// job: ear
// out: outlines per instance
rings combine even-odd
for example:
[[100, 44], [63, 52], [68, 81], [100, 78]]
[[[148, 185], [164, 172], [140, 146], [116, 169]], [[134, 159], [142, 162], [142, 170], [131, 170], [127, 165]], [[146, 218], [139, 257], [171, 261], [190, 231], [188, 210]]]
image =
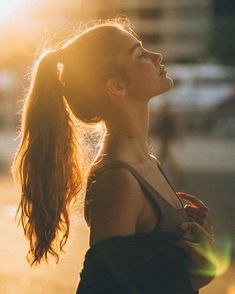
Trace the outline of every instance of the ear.
[[124, 96], [126, 93], [126, 84], [121, 80], [117, 78], [111, 78], [107, 80], [106, 85], [106, 90], [109, 95], [122, 96]]

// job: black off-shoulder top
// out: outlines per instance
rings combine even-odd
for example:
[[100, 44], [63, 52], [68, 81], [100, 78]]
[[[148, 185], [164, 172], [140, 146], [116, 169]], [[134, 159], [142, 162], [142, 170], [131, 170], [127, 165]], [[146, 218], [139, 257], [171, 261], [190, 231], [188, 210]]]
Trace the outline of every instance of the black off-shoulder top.
[[[100, 241], [91, 246], [86, 253], [77, 288], [76, 294], [157, 294], [196, 294], [200, 291], [194, 291], [190, 281], [190, 275], [189, 258], [186, 252], [175, 243], [183, 238], [182, 234], [178, 231], [177, 226], [183, 222], [190, 221], [184, 209], [184, 202], [175, 194], [181, 203], [182, 207], [178, 209], [174, 207], [161, 195], [131, 166], [125, 162], [118, 160], [99, 169], [89, 178], [88, 191], [90, 186], [97, 176], [106, 169], [122, 167], [126, 168], [135, 176], [139, 183], [146, 193], [145, 194], [150, 200], [156, 208], [160, 216], [160, 220], [154, 229], [149, 233], [139, 233], [127, 236], [114, 236]], [[160, 165], [158, 165], [163, 175], [173, 190], [175, 192]]]

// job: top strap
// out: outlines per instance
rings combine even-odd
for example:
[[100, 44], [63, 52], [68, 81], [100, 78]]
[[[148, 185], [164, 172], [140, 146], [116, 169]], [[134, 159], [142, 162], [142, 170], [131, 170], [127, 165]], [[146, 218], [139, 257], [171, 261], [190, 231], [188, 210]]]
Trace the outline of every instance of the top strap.
[[142, 178], [135, 170], [135, 169], [125, 162], [120, 160], [115, 160], [110, 163], [103, 166], [97, 169], [89, 175], [88, 180], [87, 186], [86, 199], [85, 201], [87, 205], [88, 205], [93, 202], [93, 201], [92, 197], [89, 196], [90, 192], [89, 190], [90, 190], [92, 183], [96, 181], [97, 176], [101, 174], [103, 172], [110, 169], [116, 168], [120, 168], [120, 167], [128, 169], [133, 175], [136, 178], [140, 185], [144, 190], [144, 191], [149, 192], [149, 190], [146, 186], [148, 183], [142, 179]]
[[[121, 160], [115, 160], [110, 163], [103, 166], [94, 171], [89, 178], [88, 183], [88, 191], [93, 181], [99, 175], [103, 172], [109, 169], [123, 167], [128, 169], [135, 177], [140, 184], [144, 189], [146, 191], [152, 195], [154, 194], [154, 199], [156, 196], [158, 200], [162, 201], [170, 207], [175, 209], [158, 191], [153, 188], [151, 184], [149, 184], [147, 180], [135, 170], [132, 166], [125, 162]], [[171, 184], [163, 170], [158, 162], [157, 163], [160, 171], [175, 194], [177, 193]], [[177, 195], [175, 196], [180, 200], [182, 206], [181, 210], [183, 208], [183, 204], [180, 198], [179, 199]]]
[[89, 181], [88, 187], [89, 189], [90, 185], [93, 181], [93, 179], [97, 178], [98, 174], [99, 175], [103, 172], [110, 169], [123, 167], [128, 169], [137, 179], [138, 180], [143, 184], [141, 178], [141, 176], [137, 173], [136, 172], [130, 165], [123, 161], [119, 160], [115, 160], [110, 163], [103, 166], [99, 168], [93, 172], [92, 173], [89, 177], [88, 179]]
[[[121, 167], [125, 167], [131, 171], [134, 176], [141, 180], [141, 183], [143, 177], [137, 172], [136, 171], [132, 166], [123, 161], [119, 160], [116, 160], [112, 162], [103, 166], [92, 173], [91, 178], [95, 177], [105, 171], [109, 169]], [[159, 163], [157, 162], [158, 167], [160, 171], [171, 188], [174, 192], [175, 194], [176, 192], [174, 188], [168, 179], [165, 173]], [[144, 182], [148, 184], [149, 183], [145, 180]]]

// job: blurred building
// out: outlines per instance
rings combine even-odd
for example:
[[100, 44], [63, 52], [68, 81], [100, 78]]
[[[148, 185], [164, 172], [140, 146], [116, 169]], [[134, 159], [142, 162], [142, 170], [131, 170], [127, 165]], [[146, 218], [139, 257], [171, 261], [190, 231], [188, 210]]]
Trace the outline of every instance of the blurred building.
[[[84, 23], [93, 19], [110, 18], [120, 15], [124, 15], [128, 17], [134, 25], [134, 29], [143, 41], [145, 47], [150, 50], [162, 52], [167, 63], [182, 62], [194, 63], [208, 58], [209, 54], [209, 45], [211, 41], [213, 28], [213, 0], [130, 0], [126, 1], [120, 0], [83, 0], [75, 1], [54, 0], [50, 1], [42, 1], [36, 6], [32, 1], [31, 5], [22, 6], [17, 9], [17, 17], [13, 13], [11, 21], [15, 25], [0, 27], [0, 36], [3, 41], [3, 45], [0, 50], [0, 128], [12, 128], [19, 119], [16, 112], [19, 108], [18, 100], [22, 99], [24, 95], [21, 91], [19, 81], [14, 81], [14, 72], [18, 71], [18, 79], [24, 83], [26, 88], [29, 81], [24, 78], [29, 72], [34, 59], [38, 52], [48, 43], [59, 42], [70, 35], [73, 36], [76, 29]], [[9, 69], [7, 81], [6, 82], [5, 73]], [[7, 23], [11, 23], [8, 19]]]
[[134, 24], [136, 31], [144, 42], [145, 47], [149, 49], [163, 52], [168, 62], [191, 62], [200, 60], [208, 57], [209, 45], [212, 38], [213, 10], [213, 0], [149, 0], [145, 1], [141, 0], [130, 0], [126, 1], [118, 0], [109, 1], [99, 0], [80, 0], [80, 12], [83, 17], [89, 19], [93, 17], [101, 18], [105, 17], [109, 18], [121, 14], [128, 16]]
[[229, 65], [235, 65], [235, 40], [234, 36], [235, 20], [235, 1], [229, 0], [214, 0], [214, 36], [210, 51], [213, 56], [222, 63]]

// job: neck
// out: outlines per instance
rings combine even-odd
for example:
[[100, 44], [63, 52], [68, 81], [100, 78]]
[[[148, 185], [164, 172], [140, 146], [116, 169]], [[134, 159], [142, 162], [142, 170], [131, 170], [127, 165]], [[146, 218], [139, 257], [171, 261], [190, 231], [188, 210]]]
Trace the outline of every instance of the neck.
[[108, 121], [106, 123], [106, 127], [107, 131], [98, 155], [98, 157], [104, 157], [108, 160], [122, 160], [131, 163], [140, 163], [150, 158], [148, 147], [149, 114], [148, 105], [147, 103], [143, 105], [143, 103], [141, 104], [135, 105], [135, 109], [132, 108], [129, 112], [127, 111], [120, 116], [120, 112], [116, 117], [112, 118], [112, 122]]

